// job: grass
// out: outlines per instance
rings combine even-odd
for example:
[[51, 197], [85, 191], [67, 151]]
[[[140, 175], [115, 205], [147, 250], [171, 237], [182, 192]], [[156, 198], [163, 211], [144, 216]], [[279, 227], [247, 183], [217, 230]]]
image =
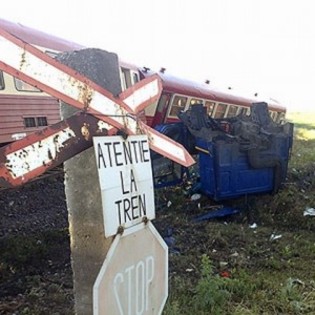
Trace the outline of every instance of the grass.
[[[288, 119], [295, 123], [294, 143], [288, 173], [288, 179], [283, 189], [276, 196], [262, 196], [255, 202], [255, 210], [258, 228], [251, 229], [244, 218], [234, 222], [207, 222], [186, 234], [181, 230], [184, 240], [182, 241], [178, 230], [178, 249], [187, 248], [180, 255], [170, 255], [170, 294], [163, 315], [178, 315], [193, 314], [197, 315], [212, 314], [240, 315], [277, 314], [315, 314], [315, 271], [313, 267], [315, 258], [315, 218], [302, 216], [306, 207], [315, 207], [315, 113], [290, 113]], [[177, 209], [176, 219], [181, 217], [184, 225], [188, 222], [186, 214]], [[196, 247], [187, 245], [196, 237], [202, 245]], [[185, 269], [194, 271], [184, 273]], [[204, 232], [207, 236], [202, 239]]]
[[291, 112], [293, 113], [288, 113], [287, 119], [295, 124], [296, 134], [297, 141], [298, 140], [306, 140], [306, 141], [315, 139], [315, 112]]
[[[209, 205], [209, 200], [204, 199], [198, 200], [195, 204], [185, 195], [180, 187], [160, 191], [157, 218], [153, 223], [158, 227], [161, 234], [170, 228], [173, 230], [174, 246], [170, 248], [169, 263], [169, 295], [163, 315], [203, 315], [207, 314], [242, 315], [286, 315], [315, 314], [315, 271], [314, 267], [315, 255], [315, 217], [305, 217], [302, 212], [308, 207], [315, 207], [315, 149], [315, 139], [314, 135], [315, 123], [315, 114], [290, 113], [289, 119], [295, 123], [295, 138], [286, 183], [279, 193], [273, 196], [269, 195], [258, 197], [252, 207], [258, 228], [251, 228], [245, 214], [223, 219], [196, 223], [192, 222], [192, 218], [201, 212], [203, 206]], [[73, 314], [72, 276], [69, 264], [69, 243], [67, 230], [46, 231], [39, 235], [19, 236], [0, 241], [1, 260], [0, 265], [0, 285], [5, 283], [10, 293], [17, 296], [13, 300], [4, 295], [0, 304], [0, 314], [22, 314], [26, 315], [53, 314]]]

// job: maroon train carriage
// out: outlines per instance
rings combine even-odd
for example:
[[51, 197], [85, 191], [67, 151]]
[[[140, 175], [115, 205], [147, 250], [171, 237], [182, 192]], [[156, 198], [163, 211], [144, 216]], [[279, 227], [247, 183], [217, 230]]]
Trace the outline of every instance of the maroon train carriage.
[[[167, 74], [163, 68], [158, 73], [162, 81], [162, 94], [158, 102], [146, 109], [146, 117], [149, 125], [154, 126], [165, 123], [172, 123], [178, 121], [178, 114], [182, 111], [186, 111], [196, 104], [202, 104], [207, 110], [207, 114], [214, 118], [230, 118], [242, 113], [249, 115], [252, 104], [264, 101], [268, 103], [269, 111], [272, 119], [276, 122], [280, 122], [284, 120], [286, 112], [286, 108], [278, 103], [257, 98], [248, 98], [234, 94], [229, 91], [224, 92], [212, 87], [206, 83], [200, 83], [180, 78]], [[154, 74], [148, 68], [140, 69], [141, 79]]]
[[[55, 99], [36, 88], [6, 73], [0, 71], [0, 145], [20, 139], [33, 132], [39, 130], [48, 125], [52, 125], [60, 121], [59, 102]], [[0, 28], [25, 41], [35, 46], [51, 56], [55, 56], [61, 51], [71, 51], [84, 48], [80, 45], [45, 33], [19, 24], [0, 19]]]
[[[153, 126], [164, 123], [170, 123], [178, 121], [178, 113], [190, 109], [192, 105], [202, 103], [207, 109], [207, 113], [214, 118], [227, 118], [235, 116], [241, 113], [245, 113], [249, 115], [251, 104], [258, 101], [266, 101], [234, 95], [231, 91], [222, 92], [205, 83], [195, 82], [169, 75], [162, 69], [158, 74], [162, 80], [162, 93], [159, 101], [146, 108], [145, 113], [147, 124]], [[0, 71], [0, 145], [5, 144], [24, 137], [29, 134], [60, 121], [59, 103], [56, 99], [20, 80]], [[0, 27], [8, 32], [33, 45], [52, 56], [62, 52], [84, 49], [84, 46], [19, 24], [0, 19]], [[145, 68], [140, 68], [132, 64], [120, 60], [120, 72], [122, 91], [142, 79], [155, 73]], [[284, 120], [286, 108], [274, 102], [268, 102], [272, 119], [277, 122]]]

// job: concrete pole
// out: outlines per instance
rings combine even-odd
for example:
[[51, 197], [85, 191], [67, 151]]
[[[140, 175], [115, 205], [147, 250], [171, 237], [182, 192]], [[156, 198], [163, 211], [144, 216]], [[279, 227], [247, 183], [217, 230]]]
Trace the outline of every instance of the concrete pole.
[[[75, 303], [75, 314], [80, 315], [92, 315], [93, 311], [93, 285], [100, 270], [113, 238], [105, 239], [104, 234], [101, 194], [93, 147], [72, 158], [64, 163], [65, 177], [65, 189], [67, 205], [69, 217], [69, 225], [71, 249], [71, 259], [73, 274], [74, 293]], [[80, 51], [63, 54], [56, 59], [76, 70], [117, 96], [121, 91], [119, 68], [117, 55], [97, 49], [85, 49]], [[76, 110], [72, 107], [65, 104], [61, 104], [61, 115], [63, 119], [72, 115]]]

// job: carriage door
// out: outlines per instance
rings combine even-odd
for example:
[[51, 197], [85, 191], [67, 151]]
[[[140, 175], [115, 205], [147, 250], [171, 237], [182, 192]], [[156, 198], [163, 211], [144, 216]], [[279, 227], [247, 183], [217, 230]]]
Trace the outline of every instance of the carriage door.
[[152, 121], [152, 125], [151, 126], [153, 127], [159, 124], [165, 123], [166, 119], [166, 114], [170, 103], [171, 95], [170, 93], [163, 93], [160, 98], [158, 103], [156, 111]]

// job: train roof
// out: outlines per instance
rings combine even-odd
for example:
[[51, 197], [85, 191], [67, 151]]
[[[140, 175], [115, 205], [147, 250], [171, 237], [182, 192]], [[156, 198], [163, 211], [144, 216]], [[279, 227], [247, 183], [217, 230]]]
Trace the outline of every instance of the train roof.
[[39, 46], [56, 51], [69, 51], [78, 50], [86, 47], [81, 45], [43, 32], [23, 25], [18, 23], [11, 22], [0, 18], [0, 28], [15, 36], [24, 41], [33, 45]]
[[[16, 23], [9, 21], [0, 18], [0, 27], [9, 33], [30, 44], [61, 52], [66, 51], [70, 51], [83, 49], [87, 48], [87, 47], [77, 43], [70, 41], [64, 39], [23, 25], [19, 23]], [[129, 69], [138, 70], [138, 66], [135, 65], [122, 60], [119, 57], [119, 62], [121, 66]]]
[[[249, 97], [247, 98], [241, 95], [237, 95], [231, 91], [228, 92], [220, 90], [206, 83], [201, 83], [177, 77], [164, 72], [155, 72], [147, 69], [134, 66], [134, 70], [138, 70], [144, 78], [156, 73], [162, 78], [163, 89], [175, 93], [193, 96], [192, 97], [210, 99], [219, 102], [248, 106], [254, 102], [264, 101], [268, 103], [269, 107], [275, 109], [285, 111], [285, 107], [274, 101]], [[30, 44], [42, 47], [56, 51], [69, 51], [78, 50], [86, 48], [85, 46], [58, 37], [23, 25], [19, 23], [11, 22], [0, 18], [0, 27], [11, 34]], [[131, 67], [131, 65], [125, 61], [119, 60], [121, 66]]]
[[206, 83], [201, 83], [194, 81], [181, 78], [174, 76], [163, 71], [157, 72], [144, 68], [139, 70], [143, 77], [147, 77], [154, 74], [158, 74], [162, 81], [163, 89], [165, 91], [169, 91], [180, 94], [192, 96], [192, 97], [208, 99], [218, 102], [233, 104], [236, 104], [242, 106], [248, 106], [256, 102], [264, 102], [268, 103], [270, 109], [275, 109], [283, 111], [287, 111], [285, 107], [276, 101], [269, 99], [270, 100], [265, 99], [250, 97], [245, 97], [241, 95], [236, 94], [231, 91], [223, 91]]

